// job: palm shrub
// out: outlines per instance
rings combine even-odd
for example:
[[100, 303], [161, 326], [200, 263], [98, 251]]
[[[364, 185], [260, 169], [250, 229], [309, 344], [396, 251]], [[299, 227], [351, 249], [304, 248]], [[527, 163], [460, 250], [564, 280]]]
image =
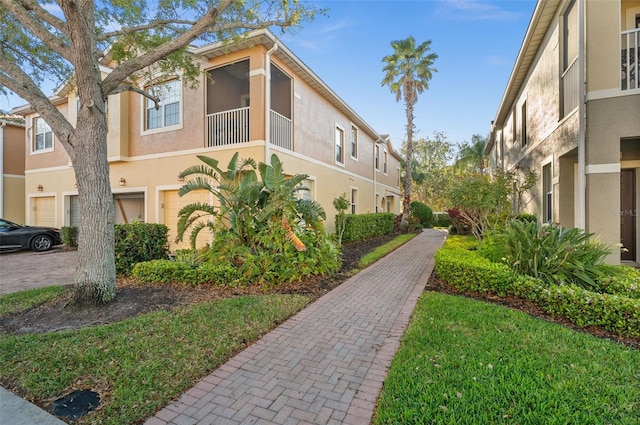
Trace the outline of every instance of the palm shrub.
[[500, 230], [487, 232], [487, 236], [481, 241], [479, 250], [482, 255], [493, 261], [504, 263], [520, 274], [542, 279], [543, 281], [559, 284], [574, 284], [588, 290], [597, 290], [599, 286], [598, 281], [605, 273], [601, 265], [605, 257], [614, 251], [600, 241], [593, 239], [593, 235], [581, 229], [569, 229], [553, 224], [541, 224], [535, 221], [512, 220]]

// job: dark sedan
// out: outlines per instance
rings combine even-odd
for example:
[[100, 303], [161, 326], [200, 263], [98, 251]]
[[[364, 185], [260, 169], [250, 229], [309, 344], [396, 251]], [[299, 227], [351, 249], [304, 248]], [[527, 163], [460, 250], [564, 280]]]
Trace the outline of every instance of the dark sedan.
[[30, 249], [37, 252], [47, 251], [56, 245], [62, 244], [60, 229], [49, 227], [27, 226], [20, 225], [0, 218], [0, 250], [4, 251], [9, 250], [13, 250]]

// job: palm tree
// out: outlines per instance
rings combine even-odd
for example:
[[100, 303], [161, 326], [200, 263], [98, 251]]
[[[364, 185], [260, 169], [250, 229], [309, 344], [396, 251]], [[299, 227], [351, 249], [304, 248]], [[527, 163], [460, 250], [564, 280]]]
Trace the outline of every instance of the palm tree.
[[487, 139], [478, 134], [472, 136], [471, 143], [463, 142], [458, 154], [455, 165], [456, 169], [463, 172], [470, 172], [474, 174], [484, 175], [486, 167], [485, 161], [486, 157], [484, 153]]
[[429, 88], [428, 82], [432, 77], [432, 73], [438, 71], [432, 66], [438, 55], [434, 53], [429, 53], [431, 40], [426, 41], [417, 46], [413, 36], [409, 36], [406, 40], [392, 41], [391, 45], [394, 50], [393, 54], [385, 56], [382, 61], [386, 63], [383, 70], [386, 74], [381, 84], [389, 86], [391, 92], [396, 94], [396, 101], [404, 99], [406, 119], [406, 150], [403, 206], [401, 222], [401, 227], [405, 230], [408, 226], [408, 220], [410, 212], [410, 197], [412, 178], [413, 146], [414, 118], [414, 106], [418, 98], [418, 94]]

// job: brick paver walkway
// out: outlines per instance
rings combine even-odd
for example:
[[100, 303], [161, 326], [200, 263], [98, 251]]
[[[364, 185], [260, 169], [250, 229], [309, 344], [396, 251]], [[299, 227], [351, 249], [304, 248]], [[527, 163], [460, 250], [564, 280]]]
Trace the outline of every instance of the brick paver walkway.
[[434, 230], [426, 230], [418, 236], [391, 254], [351, 278], [318, 300], [224, 364], [154, 416], [146, 421], [146, 425], [244, 424], [369, 424], [386, 374], [417, 301], [433, 269], [433, 255], [444, 239], [444, 233]]

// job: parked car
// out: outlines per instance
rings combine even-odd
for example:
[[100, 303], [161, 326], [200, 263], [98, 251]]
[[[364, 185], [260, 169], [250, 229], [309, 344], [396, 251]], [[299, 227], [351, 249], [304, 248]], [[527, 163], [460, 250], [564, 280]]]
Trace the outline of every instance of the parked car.
[[13, 250], [30, 249], [37, 252], [47, 251], [56, 245], [62, 244], [60, 229], [49, 227], [27, 226], [20, 225], [0, 218], [0, 250]]

